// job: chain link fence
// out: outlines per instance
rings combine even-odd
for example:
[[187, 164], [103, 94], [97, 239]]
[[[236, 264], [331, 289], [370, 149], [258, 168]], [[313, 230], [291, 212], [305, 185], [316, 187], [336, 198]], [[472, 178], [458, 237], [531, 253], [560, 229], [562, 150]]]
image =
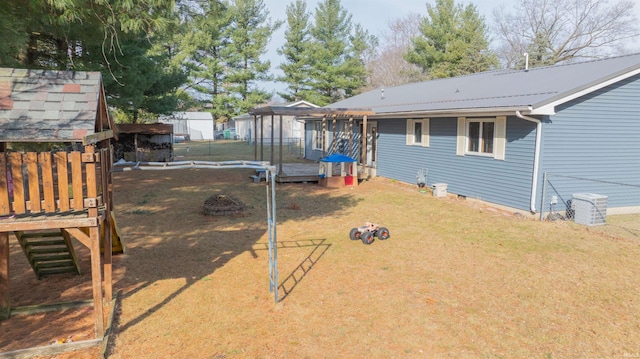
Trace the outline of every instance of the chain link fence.
[[[304, 139], [299, 137], [287, 137], [282, 139], [282, 143], [283, 153], [302, 158], [304, 157]], [[268, 138], [263, 138], [262, 141], [264, 148], [270, 149], [272, 141], [270, 137]], [[279, 151], [280, 142], [280, 138], [274, 138], [273, 141], [275, 151]], [[247, 141], [252, 147], [256, 145], [252, 138], [247, 140]], [[258, 139], [257, 145], [260, 146], [260, 139]]]
[[589, 225], [604, 224], [607, 216], [620, 215], [636, 215], [640, 220], [640, 185], [628, 183], [587, 178], [549, 173], [545, 173], [542, 197], [542, 208], [540, 212], [540, 220], [572, 220], [578, 223]]

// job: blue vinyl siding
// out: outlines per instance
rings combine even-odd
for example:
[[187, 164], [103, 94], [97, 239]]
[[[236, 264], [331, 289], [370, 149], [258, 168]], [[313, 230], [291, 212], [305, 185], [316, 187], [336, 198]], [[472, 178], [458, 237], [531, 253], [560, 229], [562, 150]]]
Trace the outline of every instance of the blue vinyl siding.
[[379, 137], [377, 175], [415, 184], [417, 172], [422, 168], [428, 168], [427, 185], [435, 183], [447, 183], [449, 192], [520, 209], [529, 210], [535, 141], [535, 124], [510, 116], [507, 121], [506, 160], [498, 160], [488, 157], [468, 155], [464, 156], [456, 156], [457, 118], [430, 118], [430, 147], [406, 146], [406, 119], [378, 120]]
[[[551, 122], [543, 124], [543, 156], [541, 162], [541, 173], [546, 172], [557, 175], [572, 176], [599, 180], [603, 182], [563, 181], [563, 188], [557, 188], [563, 198], [571, 198], [572, 193], [589, 192], [608, 196], [607, 207], [640, 206], [640, 74], [633, 77], [557, 107], [555, 115], [551, 117]], [[603, 183], [608, 181], [624, 183], [632, 186], [613, 186]]]

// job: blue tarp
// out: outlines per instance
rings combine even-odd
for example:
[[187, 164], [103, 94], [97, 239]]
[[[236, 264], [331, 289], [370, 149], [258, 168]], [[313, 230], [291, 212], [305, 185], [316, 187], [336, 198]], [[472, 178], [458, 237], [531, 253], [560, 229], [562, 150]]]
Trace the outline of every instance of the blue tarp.
[[319, 160], [322, 162], [343, 163], [341, 162], [357, 162], [356, 160], [348, 156], [340, 154], [335, 154], [328, 156], [321, 159]]

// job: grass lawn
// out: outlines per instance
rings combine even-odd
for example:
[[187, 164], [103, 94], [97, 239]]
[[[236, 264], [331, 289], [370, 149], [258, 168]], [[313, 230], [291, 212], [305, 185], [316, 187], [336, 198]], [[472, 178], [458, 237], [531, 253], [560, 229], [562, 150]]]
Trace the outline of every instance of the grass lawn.
[[[116, 172], [115, 176], [116, 217], [128, 252], [114, 259], [114, 288], [122, 292], [107, 351], [107, 358], [419, 358], [430, 357], [481, 358], [575, 358], [640, 356], [640, 232], [587, 227], [570, 222], [545, 222], [517, 217], [477, 202], [461, 200], [453, 196], [438, 198], [420, 192], [413, 186], [378, 177], [353, 188], [329, 189], [313, 184], [277, 185], [277, 228], [280, 302], [269, 292], [265, 184], [250, 181], [251, 170], [191, 170]], [[247, 204], [247, 212], [225, 217], [203, 216], [200, 209], [206, 199], [221, 192]], [[348, 239], [349, 230], [370, 220], [390, 228], [391, 238], [368, 245]], [[91, 298], [90, 274], [82, 274], [86, 281], [68, 277], [74, 283], [53, 297], [57, 299]], [[215, 143], [216, 158], [201, 153], [197, 159], [245, 159], [224, 146], [250, 146], [240, 143]], [[21, 305], [29, 304], [32, 287], [18, 285], [14, 299]], [[13, 319], [0, 326], [0, 348], [16, 349], [13, 343], [3, 340]], [[16, 276], [29, 274], [27, 270], [15, 270]]]

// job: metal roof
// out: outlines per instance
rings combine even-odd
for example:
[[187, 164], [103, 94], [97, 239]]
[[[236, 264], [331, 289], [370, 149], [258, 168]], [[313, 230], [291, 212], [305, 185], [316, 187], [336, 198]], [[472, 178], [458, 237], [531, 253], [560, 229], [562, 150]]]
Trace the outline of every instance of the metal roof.
[[343, 108], [327, 107], [321, 108], [299, 107], [269, 106], [260, 107], [249, 110], [249, 115], [287, 115], [303, 117], [311, 117], [336, 116], [340, 117], [359, 116], [370, 115], [374, 114], [371, 110], [360, 108]]
[[0, 141], [7, 142], [77, 142], [84, 141], [86, 137], [107, 128], [112, 128], [106, 110], [106, 104], [103, 93], [101, 76], [99, 72], [36, 70], [0, 68]]
[[430, 113], [440, 113], [444, 114], [493, 112], [523, 110], [531, 114], [553, 114], [555, 105], [562, 103], [610, 84], [640, 73], [640, 53], [626, 56], [569, 64], [534, 68], [527, 70], [499, 70], [479, 73], [456, 77], [402, 85], [389, 88], [373, 90], [329, 105], [324, 108], [367, 108], [375, 112], [375, 116], [389, 116], [393, 114]]
[[209, 112], [203, 111], [198, 112], [174, 112], [173, 114], [165, 116], [161, 116], [162, 119], [179, 120], [200, 120], [213, 121], [213, 115]]
[[[238, 121], [243, 121], [254, 120], [254, 115], [266, 114], [260, 112], [262, 108], [268, 108], [272, 111], [272, 109], [277, 108], [283, 108], [292, 109], [302, 115], [308, 112], [310, 108], [315, 109], [319, 108], [319, 106], [307, 101], [301, 100], [300, 101], [283, 103], [268, 105], [259, 106], [253, 109], [246, 113], [233, 117], [233, 120]], [[291, 110], [283, 110], [289, 113], [278, 113], [278, 115], [296, 116], [296, 114], [291, 114]], [[275, 113], [267, 113], [270, 115]]]

